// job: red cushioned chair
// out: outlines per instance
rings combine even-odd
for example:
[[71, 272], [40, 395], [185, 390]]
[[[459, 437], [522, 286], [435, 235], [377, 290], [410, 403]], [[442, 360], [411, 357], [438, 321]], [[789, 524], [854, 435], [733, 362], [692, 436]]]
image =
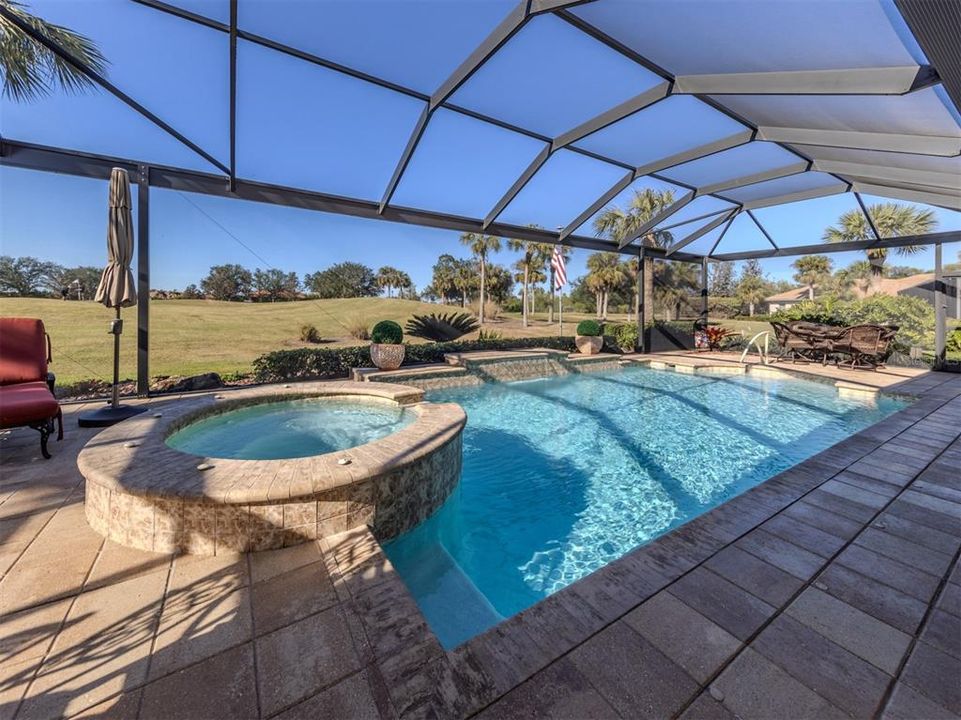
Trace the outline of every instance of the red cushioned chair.
[[39, 431], [41, 436], [41, 452], [47, 460], [51, 457], [47, 448], [48, 438], [54, 431], [56, 421], [58, 428], [57, 440], [62, 439], [63, 433], [62, 412], [53, 392], [55, 379], [53, 374], [48, 372], [48, 364], [51, 360], [49, 337], [41, 320], [29, 318], [8, 318], [0, 318], [0, 429], [27, 426]]

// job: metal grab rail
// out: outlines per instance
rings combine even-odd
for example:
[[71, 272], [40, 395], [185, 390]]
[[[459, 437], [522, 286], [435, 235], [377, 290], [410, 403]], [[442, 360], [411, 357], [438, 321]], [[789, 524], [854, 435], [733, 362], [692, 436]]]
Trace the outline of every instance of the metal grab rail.
[[[745, 358], [754, 345], [757, 349], [763, 365], [770, 365], [769, 354], [769, 349], [770, 331], [766, 330], [757, 333], [750, 339], [741, 356], [739, 362], [744, 363]], [[762, 348], [759, 339], [764, 336], [764, 343]]]

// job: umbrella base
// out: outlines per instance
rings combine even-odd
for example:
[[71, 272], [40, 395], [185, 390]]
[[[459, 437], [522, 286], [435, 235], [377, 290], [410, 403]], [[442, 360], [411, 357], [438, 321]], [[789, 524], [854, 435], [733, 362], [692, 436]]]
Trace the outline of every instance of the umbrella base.
[[120, 405], [116, 407], [109, 406], [93, 411], [80, 414], [78, 418], [78, 425], [81, 427], [106, 427], [111, 426], [128, 418], [145, 412], [148, 408], [145, 406], [138, 406]]

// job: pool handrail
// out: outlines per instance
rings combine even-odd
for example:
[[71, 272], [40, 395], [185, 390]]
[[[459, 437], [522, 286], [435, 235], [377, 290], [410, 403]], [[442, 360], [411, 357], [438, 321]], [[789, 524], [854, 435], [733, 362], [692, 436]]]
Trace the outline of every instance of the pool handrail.
[[[769, 354], [769, 350], [770, 330], [765, 330], [755, 334], [748, 342], [744, 350], [741, 355], [739, 362], [743, 364], [747, 355], [754, 345], [757, 349], [763, 365], [770, 365]], [[763, 335], [764, 339], [764, 344], [762, 348], [759, 340]]]

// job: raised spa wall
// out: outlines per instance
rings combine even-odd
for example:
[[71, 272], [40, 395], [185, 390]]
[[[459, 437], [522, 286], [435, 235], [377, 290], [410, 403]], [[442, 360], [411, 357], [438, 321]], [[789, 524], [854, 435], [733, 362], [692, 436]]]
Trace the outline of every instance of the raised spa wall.
[[[396, 385], [346, 382], [303, 383], [293, 389], [274, 386], [229, 393], [229, 400], [219, 396], [176, 401], [161, 406], [159, 411], [134, 417], [95, 436], [81, 452], [77, 463], [86, 480], [85, 515], [92, 528], [115, 542], [143, 550], [207, 555], [277, 549], [367, 525], [380, 540], [387, 540], [415, 526], [442, 505], [459, 481], [462, 459], [461, 434], [467, 417], [458, 405], [423, 403], [421, 389]], [[207, 459], [167, 447], [165, 439], [178, 428], [204, 416], [254, 403], [324, 396], [364, 396], [404, 405], [417, 416], [411, 424], [384, 438], [347, 450], [309, 457], [279, 460]]]

